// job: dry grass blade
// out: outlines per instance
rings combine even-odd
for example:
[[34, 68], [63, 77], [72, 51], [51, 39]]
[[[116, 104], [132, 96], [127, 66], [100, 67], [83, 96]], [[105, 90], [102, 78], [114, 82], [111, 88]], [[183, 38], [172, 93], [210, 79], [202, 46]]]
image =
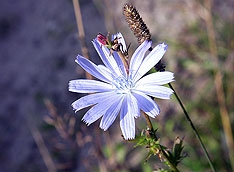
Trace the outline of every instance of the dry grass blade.
[[[76, 21], [78, 29], [78, 37], [81, 44], [81, 48], [83, 56], [87, 58], [88, 60], [89, 58], [89, 54], [87, 46], [85, 40], [85, 34], [83, 24], [81, 13], [79, 2], [79, 0], [73, 0], [73, 4], [75, 13]], [[91, 79], [94, 78], [90, 74], [86, 72], [85, 75], [86, 73], [86, 77], [87, 79]]]
[[205, 7], [200, 6], [204, 15], [200, 16], [205, 20], [206, 24], [209, 42], [209, 46], [211, 55], [213, 58], [214, 65], [216, 70], [215, 71], [214, 82], [218, 101], [219, 105], [221, 118], [225, 136], [226, 142], [229, 152], [229, 156], [231, 163], [233, 171], [234, 169], [234, 147], [233, 136], [230, 118], [228, 112], [226, 105], [222, 77], [223, 79], [223, 74], [221, 73], [219, 61], [218, 57], [218, 53], [216, 41], [215, 31], [213, 23], [212, 14], [212, 4], [211, 0], [206, 0], [204, 4]]
[[43, 138], [41, 134], [37, 128], [33, 125], [32, 125], [30, 121], [28, 121], [28, 125], [32, 134], [33, 137], [37, 145], [43, 160], [49, 172], [55, 172], [57, 171], [56, 166], [54, 163], [46, 146]]

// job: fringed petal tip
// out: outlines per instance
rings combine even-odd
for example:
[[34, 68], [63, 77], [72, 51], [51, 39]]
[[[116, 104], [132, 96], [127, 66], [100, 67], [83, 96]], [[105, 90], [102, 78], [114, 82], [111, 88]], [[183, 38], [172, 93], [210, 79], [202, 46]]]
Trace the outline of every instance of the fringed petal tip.
[[90, 123], [86, 120], [83, 118], [80, 120], [88, 126], [91, 124], [92, 123]]
[[168, 45], [163, 42], [163, 43], [158, 44], [160, 45], [164, 48], [165, 52], [168, 48]]
[[73, 80], [71, 81], [69, 81], [68, 84], [68, 90], [72, 92], [74, 92], [74, 86], [75, 88]]
[[121, 136], [123, 139], [123, 140], [127, 141], [131, 141], [135, 139], [135, 135], [134, 137], [125, 137], [122, 133]]
[[155, 119], [160, 113], [160, 108], [159, 111], [153, 114], [148, 115], [147, 113], [147, 115], [152, 118]]
[[176, 81], [174, 77], [174, 73], [170, 82], [172, 82]]
[[82, 55], [78, 54], [75, 59], [75, 61], [78, 65], [80, 60], [81, 59], [86, 57], [80, 56]]
[[[141, 45], [145, 44], [145, 46], [150, 46], [152, 45], [152, 40], [145, 40], [145, 41], [141, 43]], [[150, 45], [148, 45], [148, 44], [149, 44]]]
[[72, 103], [71, 107], [72, 105], [73, 111], [75, 111], [76, 114], [78, 111], [80, 111], [75, 108], [74, 109], [74, 105]]
[[103, 131], [107, 131], [109, 129], [103, 126], [99, 125], [99, 129], [100, 127]]
[[123, 140], [130, 141], [135, 139], [135, 135], [134, 137], [126, 137], [126, 139], [123, 135], [121, 136], [125, 139]]
[[78, 54], [75, 59], [75, 62], [78, 63], [78, 61], [81, 56]]
[[72, 80], [68, 82], [68, 91], [73, 92], [79, 92], [77, 88], [75, 87], [77, 87], [76, 82], [76, 80]]
[[73, 110], [73, 112], [74, 110], [76, 114], [79, 110], [74, 106], [76, 106], [74, 101], [71, 105], [71, 106]]

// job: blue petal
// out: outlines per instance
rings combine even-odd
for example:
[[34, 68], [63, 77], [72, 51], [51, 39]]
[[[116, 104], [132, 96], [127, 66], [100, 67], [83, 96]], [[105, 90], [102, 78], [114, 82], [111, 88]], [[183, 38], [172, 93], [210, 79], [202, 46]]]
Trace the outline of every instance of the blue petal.
[[108, 109], [110, 109], [110, 106], [111, 108], [113, 104], [114, 103], [112, 102], [119, 98], [117, 97], [120, 97], [115, 94], [113, 94], [113, 95], [106, 99], [104, 99], [87, 111], [87, 112], [82, 119], [85, 122], [89, 125], [94, 122], [102, 116], [107, 113]]
[[140, 111], [137, 100], [132, 94], [128, 94], [126, 98], [127, 98], [128, 109], [129, 109], [135, 118], [139, 117], [140, 115]]
[[79, 99], [72, 103], [72, 106], [75, 111], [76, 109], [75, 113], [76, 112], [80, 110], [89, 106], [91, 106], [100, 102], [107, 101], [112, 97], [115, 96], [116, 93], [114, 92], [102, 92], [104, 93], [100, 93], [90, 94]]
[[174, 74], [172, 72], [168, 72], [166, 71], [164, 72], [158, 72], [147, 75], [142, 78], [138, 81], [137, 82], [135, 85], [137, 87], [138, 85], [142, 86], [147, 85], [163, 85], [171, 82], [174, 81]]
[[146, 52], [151, 46], [152, 42], [150, 41], [144, 41], [136, 50], [132, 56], [130, 63], [130, 68], [129, 70], [130, 74], [129, 74], [132, 80], [135, 76], [135, 75], [139, 69], [139, 68], [141, 65], [144, 58], [144, 56]]
[[103, 92], [112, 91], [114, 89], [112, 85], [102, 82], [94, 80], [80, 79], [79, 80], [75, 80], [69, 81], [69, 91], [73, 92], [82, 93], [88, 93]]
[[124, 77], [127, 77], [126, 69], [122, 60], [118, 54], [118, 53], [114, 51], [113, 54], [114, 57], [118, 66], [121, 73]]
[[139, 108], [143, 110], [146, 114], [153, 118], [155, 118], [160, 112], [160, 110], [157, 104], [148, 96], [143, 93], [139, 92], [140, 91], [133, 90], [133, 97], [134, 95], [137, 100], [138, 100], [138, 104]]
[[132, 113], [132, 109], [128, 107], [127, 99], [128, 98], [124, 99], [123, 105], [121, 109], [120, 116], [120, 126], [122, 133], [124, 137], [124, 139], [128, 140], [136, 138], [135, 137], [135, 126], [134, 113]]
[[137, 74], [134, 79], [134, 81], [137, 81], [138, 80], [154, 66], [156, 65], [163, 56], [165, 54], [167, 47], [167, 45], [163, 43], [158, 45], [144, 58], [144, 59], [139, 69]]
[[105, 114], [102, 118], [100, 125], [100, 129], [101, 128], [105, 131], [107, 130], [114, 121], [116, 118], [120, 110], [122, 103], [123, 99], [123, 95], [119, 94], [119, 96], [116, 96], [115, 99], [109, 100], [107, 100], [112, 102], [112, 104], [109, 108], [105, 113]]
[[119, 76], [121, 73], [119, 69], [119, 67], [116, 62], [114, 58], [109, 49], [97, 41], [97, 39], [94, 39], [92, 42], [101, 59], [105, 65], [115, 76]]
[[105, 110], [106, 105], [105, 107], [103, 103], [98, 103], [100, 104], [97, 104], [88, 110], [82, 119], [82, 121], [84, 121], [88, 126], [100, 118], [104, 114], [106, 109]]
[[170, 97], [173, 93], [173, 89], [172, 91], [171, 89], [164, 86], [150, 85], [141, 85], [134, 89], [135, 90], [139, 91], [146, 94], [157, 98], [166, 99], [170, 99]]
[[112, 81], [111, 72], [107, 70], [102, 70], [104, 69], [100, 68], [96, 65], [87, 59], [79, 55], [78, 54], [76, 61], [83, 69], [95, 77], [103, 81], [111, 83], [110, 82]]

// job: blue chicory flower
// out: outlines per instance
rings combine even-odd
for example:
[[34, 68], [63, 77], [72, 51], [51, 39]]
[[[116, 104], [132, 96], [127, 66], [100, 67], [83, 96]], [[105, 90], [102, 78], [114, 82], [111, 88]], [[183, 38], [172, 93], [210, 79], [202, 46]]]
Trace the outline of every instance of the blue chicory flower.
[[[150, 117], [154, 118], [161, 112], [156, 102], [150, 97], [154, 97], [162, 99], [169, 99], [174, 90], [161, 85], [163, 85], [173, 81], [174, 77], [173, 73], [169, 71], [152, 73], [152, 74], [145, 75], [152, 67], [156, 65], [163, 56], [167, 49], [167, 45], [163, 43], [157, 45], [145, 58], [145, 54], [151, 46], [152, 42], [146, 40], [139, 46], [133, 54], [129, 63], [129, 70], [124, 66], [123, 62], [117, 52], [112, 52], [106, 47], [101, 44], [96, 37], [92, 42], [95, 48], [104, 64], [105, 65], [97, 65], [90, 61], [80, 55], [78, 55], [75, 61], [86, 71], [95, 77], [100, 80], [93, 80], [83, 79], [73, 80], [69, 82], [69, 91], [80, 93], [93, 93], [79, 99], [72, 103], [72, 106], [76, 112], [87, 107], [92, 106], [85, 114], [82, 119], [88, 126], [102, 117], [100, 124], [100, 128], [106, 131], [111, 125], [120, 113], [120, 127], [123, 135], [126, 140], [133, 139], [135, 138], [135, 118], [140, 117], [140, 110], [144, 111]], [[121, 32], [113, 36], [113, 38], [118, 37], [120, 42], [126, 50], [126, 45]]]

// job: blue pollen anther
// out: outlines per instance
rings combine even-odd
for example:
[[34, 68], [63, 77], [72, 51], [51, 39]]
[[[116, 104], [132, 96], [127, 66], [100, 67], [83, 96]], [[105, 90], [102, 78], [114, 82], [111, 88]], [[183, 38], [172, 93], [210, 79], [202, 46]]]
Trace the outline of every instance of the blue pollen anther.
[[112, 83], [112, 85], [117, 89], [115, 90], [119, 93], [125, 94], [131, 92], [131, 90], [134, 86], [134, 85], [131, 80], [128, 79], [122, 76], [115, 78]]

